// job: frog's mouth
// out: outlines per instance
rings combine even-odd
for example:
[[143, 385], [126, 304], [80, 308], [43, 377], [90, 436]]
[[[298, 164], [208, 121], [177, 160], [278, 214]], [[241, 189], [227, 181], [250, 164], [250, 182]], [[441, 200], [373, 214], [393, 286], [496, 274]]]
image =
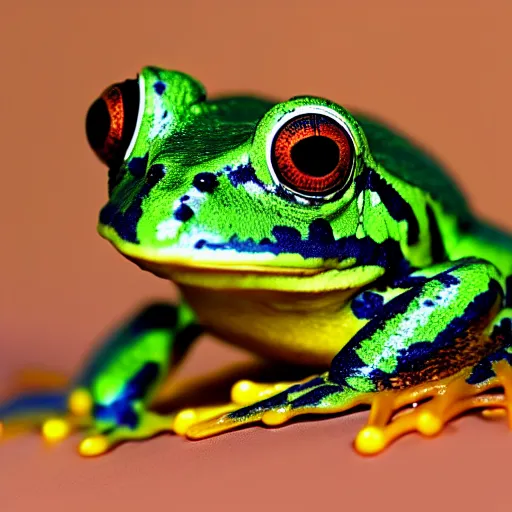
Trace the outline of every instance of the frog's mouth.
[[191, 260], [184, 261], [179, 258], [155, 260], [132, 255], [123, 254], [131, 261], [142, 269], [150, 272], [159, 277], [170, 280], [179, 285], [222, 290], [259, 290], [289, 292], [322, 293], [333, 291], [358, 289], [374, 281], [383, 275], [384, 269], [376, 265], [354, 266], [339, 268], [320, 267], [314, 268], [284, 267], [266, 266], [261, 264], [199, 261]]
[[273, 290], [277, 291], [317, 293], [339, 290], [351, 290], [360, 288], [376, 280], [384, 274], [385, 265], [370, 260], [363, 262], [352, 256], [344, 258], [332, 258], [306, 257], [296, 252], [277, 252], [265, 251], [258, 247], [258, 251], [239, 251], [230, 246], [203, 247], [199, 248], [189, 247], [148, 248], [121, 240], [113, 228], [99, 224], [99, 234], [110, 241], [119, 252], [142, 269], [181, 285], [214, 289], [251, 290]]

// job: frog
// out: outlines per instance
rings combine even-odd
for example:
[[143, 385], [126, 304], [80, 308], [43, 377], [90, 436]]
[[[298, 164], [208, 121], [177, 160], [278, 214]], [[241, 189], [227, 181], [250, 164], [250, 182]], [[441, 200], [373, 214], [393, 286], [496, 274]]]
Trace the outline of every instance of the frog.
[[[281, 101], [250, 95], [229, 95], [209, 98], [202, 83], [186, 73], [147, 65], [133, 78], [111, 85], [91, 104], [86, 117], [86, 134], [91, 149], [108, 170], [108, 200], [99, 215], [98, 231], [115, 249], [141, 269], [175, 284], [181, 294], [179, 303], [154, 302], [138, 311], [87, 358], [79, 375], [60, 387], [23, 390], [0, 406], [3, 430], [22, 421], [39, 428], [47, 441], [63, 439], [76, 429], [85, 432], [77, 450], [85, 457], [101, 455], [124, 442], [148, 439], [167, 432], [198, 440], [257, 423], [275, 428], [298, 416], [338, 415], [363, 408], [369, 409], [367, 422], [354, 437], [354, 449], [365, 456], [380, 453], [402, 436], [413, 431], [430, 438], [440, 433], [449, 422], [465, 413], [478, 412], [486, 417], [507, 417], [512, 393], [512, 240], [506, 232], [476, 217], [455, 181], [434, 156], [404, 134], [371, 115], [346, 108], [323, 97], [304, 95]], [[246, 378], [234, 383], [226, 403], [204, 405], [163, 413], [153, 406], [194, 342], [206, 332], [268, 360], [316, 370], [306, 378], [261, 383]]]

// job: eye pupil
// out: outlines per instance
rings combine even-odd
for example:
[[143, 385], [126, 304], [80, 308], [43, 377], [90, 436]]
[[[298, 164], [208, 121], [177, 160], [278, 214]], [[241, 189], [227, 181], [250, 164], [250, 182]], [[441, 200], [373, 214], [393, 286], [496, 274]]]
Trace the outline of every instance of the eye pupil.
[[336, 143], [330, 138], [323, 136], [312, 136], [301, 140], [294, 145], [291, 150], [291, 157], [294, 164], [299, 170], [305, 174], [312, 176], [319, 177], [327, 175], [333, 171], [339, 163], [340, 157], [339, 149]]
[[106, 103], [102, 98], [98, 98], [92, 105], [87, 113], [86, 122], [86, 132], [89, 144], [95, 150], [101, 150], [110, 131], [110, 115]]

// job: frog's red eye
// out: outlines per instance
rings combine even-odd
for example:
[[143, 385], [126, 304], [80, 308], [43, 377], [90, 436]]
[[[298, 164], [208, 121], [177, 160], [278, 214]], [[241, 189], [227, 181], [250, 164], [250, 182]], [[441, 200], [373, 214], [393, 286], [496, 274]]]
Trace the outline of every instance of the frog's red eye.
[[350, 180], [354, 159], [353, 143], [351, 137], [344, 126], [331, 117], [319, 113], [313, 112], [296, 116], [281, 126], [274, 137], [271, 148], [271, 156], [272, 166], [277, 177], [283, 185], [302, 195], [313, 197], [326, 196], [344, 187]]
[[89, 109], [86, 119], [86, 133], [90, 146], [104, 163], [112, 167], [121, 163], [135, 131], [139, 105], [139, 86], [137, 80], [128, 80], [124, 82], [115, 84], [106, 89], [100, 98], [95, 101]]

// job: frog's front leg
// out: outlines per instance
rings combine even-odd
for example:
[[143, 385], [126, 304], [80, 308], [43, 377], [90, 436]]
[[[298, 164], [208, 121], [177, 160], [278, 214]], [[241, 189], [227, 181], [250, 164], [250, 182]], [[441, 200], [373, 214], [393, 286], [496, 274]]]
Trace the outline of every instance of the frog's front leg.
[[484, 358], [501, 348], [505, 343], [503, 336], [492, 335], [494, 319], [501, 306], [503, 296], [502, 279], [496, 268], [485, 260], [467, 259], [435, 266], [409, 275], [383, 291], [376, 290], [363, 292], [374, 296], [366, 309], [360, 305], [366, 300], [360, 296], [354, 298], [350, 307], [369, 318], [368, 322], [342, 349], [334, 359], [329, 372], [286, 390], [267, 399], [224, 415], [218, 418], [192, 426], [186, 433], [190, 438], [200, 438], [260, 420], [269, 425], [279, 424], [299, 414], [312, 413], [324, 414], [341, 412], [360, 404], [373, 404], [369, 426], [358, 439], [357, 448], [367, 453], [379, 451], [400, 435], [411, 430], [420, 430], [419, 415], [411, 424], [411, 418], [399, 428], [392, 429], [392, 417], [402, 406], [437, 395], [449, 379], [453, 380], [458, 375], [468, 376], [468, 372]]
[[26, 395], [13, 400], [0, 410], [0, 419], [4, 424], [15, 423], [20, 419], [32, 417], [41, 422], [43, 435], [48, 439], [54, 440], [63, 437], [73, 429], [88, 428], [88, 436], [81, 442], [79, 450], [82, 455], [96, 455], [106, 451], [116, 444], [126, 440], [148, 438], [165, 431], [172, 431], [174, 416], [159, 415], [149, 409], [162, 384], [168, 375], [201, 332], [193, 314], [185, 303], [178, 306], [166, 304], [154, 304], [144, 309], [126, 326], [116, 331], [100, 349], [94, 353], [81, 374], [73, 383], [68, 391]]

